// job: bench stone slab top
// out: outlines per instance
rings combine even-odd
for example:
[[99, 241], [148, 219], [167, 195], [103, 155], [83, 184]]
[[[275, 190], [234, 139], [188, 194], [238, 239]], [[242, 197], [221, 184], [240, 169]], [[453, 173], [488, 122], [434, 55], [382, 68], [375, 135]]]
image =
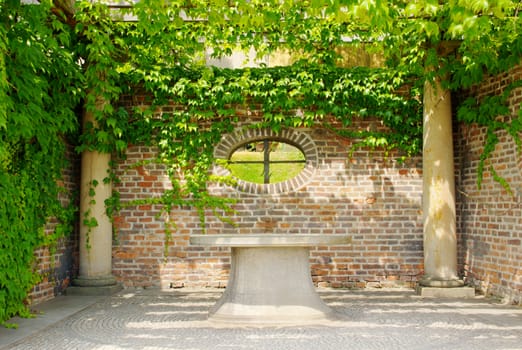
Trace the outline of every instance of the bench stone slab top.
[[351, 237], [346, 235], [329, 235], [307, 234], [210, 234], [206, 235], [190, 235], [190, 244], [194, 245], [230, 247], [308, 247], [326, 245], [338, 245], [351, 243]]

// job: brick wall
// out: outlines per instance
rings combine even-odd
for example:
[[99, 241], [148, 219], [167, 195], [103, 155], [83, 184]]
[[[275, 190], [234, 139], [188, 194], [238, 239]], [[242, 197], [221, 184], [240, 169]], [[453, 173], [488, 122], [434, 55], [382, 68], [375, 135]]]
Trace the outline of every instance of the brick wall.
[[[308, 162], [305, 175], [281, 186], [259, 185], [252, 188], [243, 184], [237, 187], [213, 187], [214, 193], [237, 199], [234, 218], [238, 226], [226, 224], [209, 215], [206, 222], [207, 233], [253, 233], [351, 235], [354, 243], [346, 246], [316, 247], [311, 252], [311, 270], [314, 282], [326, 286], [341, 287], [395, 285], [412, 285], [422, 272], [423, 257], [422, 242], [421, 201], [422, 179], [420, 159], [413, 159], [405, 164], [398, 164], [392, 156], [379, 151], [357, 151], [349, 158], [351, 141], [340, 138], [324, 128], [286, 130], [281, 136], [285, 140], [298, 140], [305, 149]], [[188, 208], [177, 208], [171, 214], [171, 219], [177, 224], [170, 243], [165, 249], [164, 218], [157, 218], [161, 207], [146, 205], [123, 208], [115, 222], [118, 232], [117, 239], [113, 247], [113, 273], [124, 286], [160, 286], [164, 288], [186, 286], [222, 286], [226, 284], [230, 262], [229, 248], [189, 246], [189, 235], [203, 233], [196, 212]], [[129, 148], [125, 160], [121, 160], [114, 169], [122, 181], [116, 188], [121, 194], [121, 202], [157, 195], [169, 187], [162, 166], [148, 163], [135, 168], [133, 164], [152, 158], [155, 153], [154, 148], [137, 145]], [[267, 131], [256, 131], [257, 134], [229, 134], [216, 148], [216, 157], [225, 154], [237, 143], [272, 134]]]
[[[311, 140], [316, 157], [311, 172], [282, 191], [251, 188], [214, 188], [213, 192], [238, 199], [235, 218], [239, 226], [233, 227], [208, 216], [207, 233], [282, 233], [351, 234], [354, 242], [348, 246], [314, 248], [310, 258], [313, 278], [316, 284], [338, 287], [397, 285], [412, 285], [422, 272], [421, 159], [413, 159], [404, 165], [378, 151], [361, 150], [348, 157], [352, 143], [320, 128], [296, 130]], [[455, 142], [459, 253], [459, 271], [465, 275], [467, 281], [483, 292], [502, 296], [511, 301], [520, 303], [522, 291], [522, 159], [510, 137], [501, 131], [498, 135], [501, 141], [491, 158], [491, 163], [499, 174], [510, 182], [513, 192], [511, 196], [492, 179], [492, 175], [486, 170], [481, 190], [477, 188], [477, 166], [486, 134], [482, 127], [461, 125], [455, 127]], [[169, 244], [165, 246], [164, 218], [156, 217], [161, 213], [159, 206], [144, 205], [123, 209], [115, 220], [118, 233], [113, 246], [113, 272], [125, 286], [225, 286], [230, 262], [229, 249], [195, 247], [188, 244], [190, 234], [202, 232], [197, 214], [188, 208], [178, 208], [170, 214], [177, 227]], [[135, 162], [154, 158], [155, 148], [137, 145], [129, 148], [126, 160], [121, 160], [114, 169], [123, 181], [117, 186], [123, 202], [158, 194], [170, 187], [163, 168], [152, 163], [134, 168]], [[31, 299], [35, 303], [49, 299], [62, 291], [78, 270], [78, 234], [76, 229], [74, 235], [61, 241], [54, 255], [43, 249], [36, 252], [43, 281], [32, 290]], [[500, 93], [511, 81], [522, 78], [522, 67], [518, 67], [509, 74], [489, 78], [469, 92], [478, 97]], [[65, 172], [65, 186], [72, 191], [77, 190], [79, 166], [73, 156], [72, 167]], [[522, 99], [522, 89], [518, 88], [510, 97], [511, 118], [516, 118]]]
[[[61, 294], [68, 285], [72, 278], [76, 276], [78, 271], [78, 230], [74, 229], [70, 236], [62, 238], [57, 244], [56, 249], [51, 253], [48, 248], [40, 248], [35, 251], [35, 255], [37, 259], [37, 268], [42, 279], [40, 283], [34, 286], [29, 295], [31, 303], [36, 304], [51, 299], [57, 295]], [[78, 193], [79, 175], [79, 159], [71, 145], [68, 151], [68, 157], [70, 161], [70, 166], [64, 170], [63, 177], [63, 185], [67, 192], [62, 193], [60, 198], [63, 204], [67, 204]], [[51, 232], [54, 228], [56, 223], [52, 218], [46, 227], [46, 232]]]
[[[506, 300], [521, 303], [522, 295], [522, 158], [513, 141], [505, 132], [497, 132], [500, 141], [492, 155], [487, 167], [491, 164], [498, 174], [506, 179], [510, 184], [513, 195], [508, 194], [493, 178], [489, 171], [484, 172], [484, 178], [480, 191], [477, 186], [477, 168], [486, 135], [486, 129], [476, 126], [457, 125], [456, 132], [455, 152], [460, 167], [456, 185], [458, 194], [457, 200], [459, 243], [459, 261], [468, 281], [485, 293], [489, 293], [504, 297]], [[522, 65], [507, 74], [485, 79], [483, 83], [468, 93], [479, 98], [503, 92], [507, 85], [513, 81], [522, 79]], [[518, 88], [510, 95], [509, 102], [511, 115], [504, 118], [505, 121], [517, 117], [522, 101], [522, 88]]]

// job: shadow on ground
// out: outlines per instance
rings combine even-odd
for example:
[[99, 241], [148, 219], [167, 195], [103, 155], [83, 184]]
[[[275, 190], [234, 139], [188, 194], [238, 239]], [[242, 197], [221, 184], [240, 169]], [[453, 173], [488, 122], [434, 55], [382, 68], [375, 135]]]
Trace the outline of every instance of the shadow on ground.
[[124, 291], [111, 297], [100, 299], [92, 305], [40, 332], [2, 349], [87, 349], [91, 350], [126, 349], [285, 349], [500, 349], [522, 349], [522, 308], [496, 304], [482, 297], [458, 300], [420, 298], [410, 290], [320, 290], [320, 297], [336, 311], [337, 319], [326, 323], [306, 326], [252, 327], [213, 324], [207, 321], [208, 310], [220, 297], [222, 290], [207, 290], [187, 291], [182, 289], [170, 291], [148, 290]]

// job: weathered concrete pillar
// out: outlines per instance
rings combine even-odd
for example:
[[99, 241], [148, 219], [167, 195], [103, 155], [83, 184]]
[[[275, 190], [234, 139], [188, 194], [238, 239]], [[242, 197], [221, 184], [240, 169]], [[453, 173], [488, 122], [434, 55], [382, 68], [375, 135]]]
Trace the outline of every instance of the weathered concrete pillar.
[[[105, 200], [111, 196], [112, 189], [110, 183], [103, 181], [108, 175], [109, 163], [111, 158], [111, 154], [94, 151], [86, 151], [82, 152], [81, 167], [80, 210], [80, 256], [79, 277], [73, 282], [78, 287], [94, 287], [91, 293], [104, 294], [112, 291], [117, 282], [112, 274], [112, 224], [105, 211]], [[95, 123], [93, 112], [85, 111], [83, 121], [84, 126], [88, 123]], [[97, 108], [103, 108], [103, 101], [98, 101]]]
[[433, 82], [426, 82], [424, 90], [423, 153], [423, 210], [424, 232], [424, 263], [425, 275], [419, 283], [424, 286], [437, 287], [457, 287], [463, 285], [463, 281], [458, 279], [457, 268], [457, 251], [454, 170], [451, 99], [450, 92], [442, 87], [441, 80], [437, 79]]

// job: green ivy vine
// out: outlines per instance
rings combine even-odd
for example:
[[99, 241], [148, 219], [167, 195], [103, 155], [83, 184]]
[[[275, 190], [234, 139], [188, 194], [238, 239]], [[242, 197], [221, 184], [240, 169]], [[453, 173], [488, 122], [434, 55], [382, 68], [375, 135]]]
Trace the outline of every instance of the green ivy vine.
[[478, 177], [477, 184], [480, 190], [483, 180], [483, 176], [486, 168], [492, 175], [494, 180], [500, 184], [510, 196], [514, 195], [510, 185], [504, 178], [499, 175], [492, 164], [487, 167], [488, 161], [495, 150], [499, 142], [498, 133], [503, 130], [510, 136], [516, 145], [519, 156], [522, 152], [522, 140], [520, 135], [522, 134], [522, 108], [519, 106], [517, 115], [511, 119], [511, 112], [508, 105], [508, 99], [512, 94], [515, 89], [522, 87], [522, 81], [515, 81], [507, 86], [502, 93], [498, 95], [486, 96], [480, 101], [473, 97], [468, 98], [463, 102], [458, 110], [457, 117], [458, 120], [468, 124], [473, 124], [486, 129], [486, 138], [483, 150], [480, 157], [477, 169]]
[[[49, 247], [52, 252], [57, 240], [71, 232], [75, 217], [74, 198], [69, 199], [70, 205], [63, 205], [59, 199], [66, 193], [61, 180], [63, 171], [67, 166], [66, 145], [70, 140], [66, 137], [77, 132], [78, 123], [75, 109], [82, 95], [80, 87], [83, 79], [76, 63], [78, 59], [71, 48], [75, 33], [53, 13], [51, 3], [43, 0], [40, 6], [25, 6], [16, 1], [5, 1], [0, 6], [0, 192], [2, 196], [0, 203], [0, 325], [14, 315], [29, 316], [26, 299], [33, 286], [43, 278], [36, 269], [37, 262], [34, 253], [37, 248]], [[57, 225], [53, 232], [44, 229], [50, 218], [55, 218]]]
[[[232, 211], [230, 199], [212, 196], [208, 192], [209, 183], [230, 183], [234, 179], [218, 177], [211, 174], [210, 169], [216, 161], [213, 157], [214, 148], [221, 139], [224, 133], [231, 132], [241, 121], [238, 111], [246, 109], [259, 110], [263, 113], [250, 127], [270, 128], [277, 132], [284, 127], [311, 127], [322, 124], [342, 136], [356, 139], [357, 147], [365, 147], [401, 150], [405, 157], [418, 154], [421, 148], [422, 122], [422, 107], [415, 89], [403, 89], [410, 79], [387, 69], [351, 68], [341, 68], [301, 62], [288, 67], [241, 69], [237, 70], [203, 67], [196, 69], [176, 68], [166, 69], [155, 79], [147, 72], [131, 71], [122, 75], [129, 94], [139, 91], [149, 98], [146, 107], [141, 105], [128, 110], [120, 109], [110, 118], [119, 118], [115, 123], [122, 126], [122, 132], [129, 144], [155, 145], [158, 149], [157, 159], [146, 161], [164, 165], [173, 187], [154, 197], [121, 203], [117, 193], [108, 201], [112, 215], [124, 206], [134, 206], [144, 204], [161, 204], [166, 218], [174, 206], [190, 206], [196, 208], [204, 228], [204, 220], [208, 210], [225, 221]], [[376, 118], [385, 125], [382, 131], [360, 130], [355, 121], [364, 118]], [[166, 105], [172, 106], [171, 111], [156, 112]], [[133, 166], [142, 166], [142, 161]]]

